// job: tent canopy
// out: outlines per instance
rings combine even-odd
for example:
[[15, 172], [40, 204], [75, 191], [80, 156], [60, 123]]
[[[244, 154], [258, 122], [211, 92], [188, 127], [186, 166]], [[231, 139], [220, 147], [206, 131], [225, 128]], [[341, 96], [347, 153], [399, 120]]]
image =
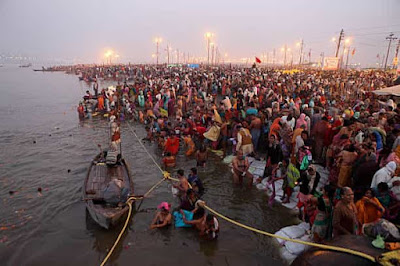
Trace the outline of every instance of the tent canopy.
[[374, 94], [381, 96], [385, 96], [389, 95], [400, 96], [400, 85], [396, 85], [396, 86], [389, 87], [373, 91]]

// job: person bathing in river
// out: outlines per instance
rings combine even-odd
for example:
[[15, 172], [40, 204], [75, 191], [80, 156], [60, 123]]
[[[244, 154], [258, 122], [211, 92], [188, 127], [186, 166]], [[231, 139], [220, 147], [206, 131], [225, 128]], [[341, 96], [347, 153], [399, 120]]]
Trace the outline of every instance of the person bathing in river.
[[185, 195], [187, 191], [189, 188], [189, 184], [187, 179], [184, 174], [184, 170], [180, 169], [177, 172], [177, 176], [179, 180], [179, 183], [175, 185], [172, 186], [177, 189], [178, 189], [179, 192], [178, 195], [181, 196]]
[[175, 167], [176, 165], [176, 157], [174, 156], [169, 152], [167, 152], [163, 158], [162, 161], [164, 168], [164, 169], [166, 168]]
[[233, 175], [234, 183], [242, 185], [243, 183], [243, 177], [245, 177], [249, 179], [249, 184], [250, 188], [253, 182], [253, 176], [248, 170], [250, 166], [248, 160], [241, 150], [238, 150], [237, 153], [236, 157], [234, 157], [232, 161], [233, 171]]
[[170, 204], [167, 203], [167, 202], [163, 202], [158, 206], [159, 212], [158, 210], [150, 226], [150, 229], [160, 228], [165, 227], [171, 224], [172, 218], [172, 216], [170, 212]]
[[206, 215], [205, 211], [203, 208], [199, 208], [197, 214], [198, 219], [192, 220], [190, 221], [186, 220], [185, 216], [182, 210], [181, 211], [181, 212], [183, 216], [183, 220], [185, 224], [189, 224], [199, 231], [199, 235], [209, 240], [215, 239], [218, 237], [219, 229], [219, 223], [216, 217], [210, 214]]
[[190, 185], [191, 185], [193, 190], [198, 194], [196, 195], [202, 195], [204, 192], [204, 188], [202, 182], [199, 178], [197, 174], [197, 168], [194, 168], [194, 167], [190, 169], [191, 171], [190, 175], [189, 173], [188, 181]]
[[205, 145], [202, 145], [200, 149], [196, 152], [196, 156], [197, 166], [200, 166], [205, 167], [206, 163], [208, 158], [207, 149]]

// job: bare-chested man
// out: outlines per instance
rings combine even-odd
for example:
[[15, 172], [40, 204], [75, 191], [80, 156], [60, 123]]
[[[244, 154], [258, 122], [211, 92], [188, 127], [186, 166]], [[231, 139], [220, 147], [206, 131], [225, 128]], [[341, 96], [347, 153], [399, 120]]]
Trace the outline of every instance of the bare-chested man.
[[233, 175], [234, 183], [237, 184], [242, 185], [243, 183], [243, 177], [245, 177], [249, 179], [249, 184], [250, 188], [253, 182], [253, 176], [248, 170], [250, 166], [250, 165], [247, 158], [243, 155], [243, 153], [240, 149], [237, 153], [236, 157], [234, 157], [232, 161], [233, 171]]
[[197, 166], [205, 167], [208, 158], [208, 154], [207, 149], [203, 144], [200, 149], [196, 152], [196, 156]]
[[261, 133], [262, 122], [260, 118], [254, 115], [253, 115], [251, 119], [250, 130], [251, 132], [253, 145], [254, 151], [255, 152], [257, 151], [258, 143]]

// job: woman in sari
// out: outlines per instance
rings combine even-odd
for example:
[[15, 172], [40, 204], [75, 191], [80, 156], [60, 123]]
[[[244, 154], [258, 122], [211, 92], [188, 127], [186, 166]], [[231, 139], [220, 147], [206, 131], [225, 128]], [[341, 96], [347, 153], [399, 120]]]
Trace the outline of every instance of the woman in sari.
[[276, 139], [279, 139], [279, 131], [281, 127], [279, 122], [281, 121], [281, 118], [276, 118], [273, 122], [270, 128], [269, 134], [269, 138], [273, 133], [276, 137]]
[[332, 199], [334, 195], [334, 189], [330, 185], [326, 185], [323, 189], [323, 195], [318, 198], [317, 208], [315, 217], [314, 222], [311, 229], [313, 238], [314, 241], [319, 242], [330, 239], [332, 235], [332, 214], [333, 208]]
[[357, 201], [356, 205], [357, 211], [357, 218], [360, 225], [367, 223], [375, 222], [377, 220], [381, 218], [385, 210], [381, 203], [379, 201], [374, 195], [372, 189], [368, 189], [365, 193], [364, 197], [358, 201]]
[[330, 169], [329, 177], [329, 181], [335, 184], [337, 183], [340, 169], [340, 165], [337, 163], [341, 162], [337, 160], [337, 158], [339, 154], [344, 148], [346, 146], [351, 143], [350, 142], [349, 135], [348, 135], [344, 133], [348, 132], [347, 128], [343, 127], [338, 134], [336, 134], [331, 145], [330, 146], [326, 156], [327, 158], [327, 164], [329, 171]]

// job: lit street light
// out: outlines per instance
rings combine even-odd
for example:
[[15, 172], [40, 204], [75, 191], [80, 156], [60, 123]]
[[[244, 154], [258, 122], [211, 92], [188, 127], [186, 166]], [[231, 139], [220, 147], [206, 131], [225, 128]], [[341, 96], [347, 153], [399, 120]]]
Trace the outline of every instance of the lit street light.
[[110, 65], [111, 65], [111, 59], [114, 53], [114, 51], [112, 50], [107, 50], [104, 55], [104, 56], [106, 59], [106, 63], [108, 63], [108, 60]]
[[285, 43], [285, 46], [281, 48], [281, 51], [284, 52], [284, 66], [286, 66], [286, 60], [287, 52], [290, 51], [290, 47], [289, 49]]
[[304, 43], [302, 39], [301, 42], [296, 43], [296, 46], [299, 47], [300, 47], [299, 52], [299, 65], [301, 65], [302, 61], [303, 49]]
[[210, 43], [211, 49], [212, 49], [211, 54], [211, 64], [212, 66], [215, 62], [214, 63], [215, 57], [214, 58], [215, 45], [216, 47], [215, 43]]
[[156, 45], [156, 58], [157, 56], [156, 63], [158, 66], [159, 62], [159, 45], [162, 41], [162, 38], [158, 37], [156, 37], [154, 41], [155, 41]]
[[214, 34], [210, 32], [206, 32], [208, 33], [205, 33], [205, 37], [207, 40], [207, 63], [210, 64], [210, 41]]

